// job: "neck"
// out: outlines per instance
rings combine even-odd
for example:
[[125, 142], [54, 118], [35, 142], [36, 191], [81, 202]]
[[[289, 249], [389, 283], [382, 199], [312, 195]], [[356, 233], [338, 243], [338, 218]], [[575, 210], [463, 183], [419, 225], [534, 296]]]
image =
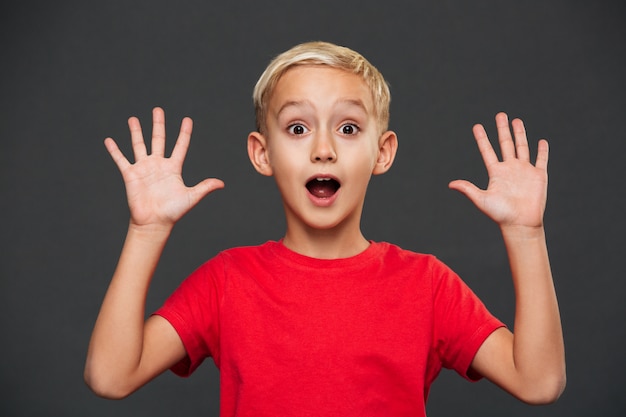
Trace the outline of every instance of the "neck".
[[283, 244], [292, 251], [311, 257], [321, 259], [336, 259], [354, 256], [364, 251], [369, 245], [369, 241], [364, 237], [359, 229], [350, 233], [340, 230], [333, 229], [329, 230], [310, 229], [295, 231], [289, 227], [283, 240]]

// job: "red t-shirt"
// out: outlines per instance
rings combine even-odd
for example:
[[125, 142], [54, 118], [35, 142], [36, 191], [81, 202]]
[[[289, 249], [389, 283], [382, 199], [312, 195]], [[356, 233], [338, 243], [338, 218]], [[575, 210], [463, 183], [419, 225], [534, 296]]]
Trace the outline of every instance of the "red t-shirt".
[[443, 367], [452, 368], [465, 377], [474, 355], [487, 336], [504, 324], [493, 317], [457, 275], [433, 256], [413, 253], [387, 243], [373, 243], [363, 252], [353, 257], [333, 260], [314, 259], [290, 251], [280, 242], [268, 242], [260, 246], [229, 249], [210, 260], [188, 277], [157, 312], [171, 323], [183, 341], [188, 357], [171, 370], [182, 376], [189, 375], [207, 357], [212, 357], [220, 372], [220, 408], [222, 416], [425, 416], [425, 405], [430, 385]]

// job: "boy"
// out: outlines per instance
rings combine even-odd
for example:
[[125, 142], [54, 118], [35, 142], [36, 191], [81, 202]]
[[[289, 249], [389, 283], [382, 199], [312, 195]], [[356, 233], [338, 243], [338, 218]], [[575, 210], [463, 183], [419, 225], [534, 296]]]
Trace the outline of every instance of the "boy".
[[472, 130], [489, 174], [489, 186], [484, 191], [465, 181], [452, 181], [449, 187], [463, 193], [500, 226], [509, 256], [516, 293], [515, 336], [501, 324], [451, 270], [434, 257], [405, 251], [393, 245], [368, 241], [360, 231], [361, 212], [370, 176], [385, 173], [393, 163], [397, 148], [397, 135], [388, 129], [389, 90], [381, 74], [358, 53], [332, 44], [317, 42], [299, 45], [275, 58], [263, 74], [254, 90], [257, 130], [248, 136], [248, 156], [259, 174], [275, 177], [283, 202], [288, 227], [282, 240], [254, 247], [236, 248], [220, 253], [187, 278], [161, 309], [144, 322], [144, 305], [150, 280], [173, 225], [202, 198], [225, 184], [210, 178], [189, 189], [182, 183], [181, 170], [192, 130], [192, 121], [185, 117], [171, 158], [164, 158], [164, 112], [157, 107], [153, 112], [152, 154], [147, 153], [138, 119], [128, 119], [135, 161], [132, 165], [109, 137], [104, 143], [124, 177], [131, 216], [127, 238], [93, 332], [85, 370], [86, 381], [98, 395], [113, 398], [125, 397], [168, 368], [181, 375], [189, 374], [209, 355], [221, 370], [220, 409], [223, 416], [358, 415], [424, 415], [429, 387], [443, 365], [470, 379], [485, 377], [527, 403], [547, 403], [557, 400], [565, 385], [564, 351], [558, 308], [549, 265], [543, 227], [543, 213], [546, 199], [548, 148], [545, 140], [539, 141], [536, 165], [530, 163], [528, 145], [521, 120], [512, 121], [513, 140], [505, 113], [495, 116], [503, 162], [499, 161], [481, 125]]

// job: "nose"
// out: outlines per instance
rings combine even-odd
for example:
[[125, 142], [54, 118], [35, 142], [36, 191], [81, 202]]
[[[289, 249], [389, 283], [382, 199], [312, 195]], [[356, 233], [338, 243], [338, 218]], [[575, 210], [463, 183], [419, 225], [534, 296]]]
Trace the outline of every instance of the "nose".
[[336, 161], [337, 157], [334, 145], [334, 141], [331, 135], [324, 133], [320, 132], [314, 139], [313, 144], [311, 155], [311, 162], [332, 162]]

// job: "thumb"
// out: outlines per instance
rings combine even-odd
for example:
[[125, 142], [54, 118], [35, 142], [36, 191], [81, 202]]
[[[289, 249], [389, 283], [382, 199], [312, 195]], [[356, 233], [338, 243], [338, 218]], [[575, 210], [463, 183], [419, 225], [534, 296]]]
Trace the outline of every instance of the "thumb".
[[454, 180], [448, 184], [449, 189], [455, 190], [463, 194], [475, 204], [476, 204], [480, 197], [481, 190], [471, 182], [464, 180]]
[[210, 178], [202, 181], [194, 186], [190, 188], [190, 198], [192, 205], [196, 204], [205, 197], [212, 192], [216, 190], [224, 188], [224, 181], [214, 178]]

